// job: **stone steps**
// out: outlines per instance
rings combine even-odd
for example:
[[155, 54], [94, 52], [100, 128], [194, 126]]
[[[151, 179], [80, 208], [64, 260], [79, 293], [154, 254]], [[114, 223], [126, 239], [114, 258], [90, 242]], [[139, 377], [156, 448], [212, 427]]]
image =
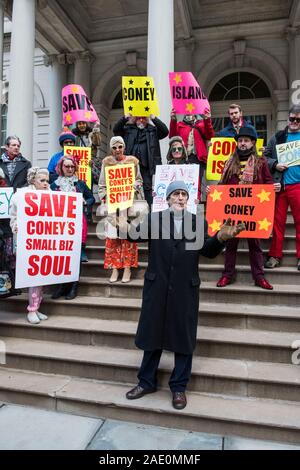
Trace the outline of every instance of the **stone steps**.
[[235, 435], [252, 438], [274, 440], [288, 443], [300, 443], [300, 405], [291, 402], [269, 399], [228, 396], [203, 393], [188, 392], [188, 403], [186, 409], [179, 411], [174, 410], [171, 404], [170, 391], [160, 390], [139, 400], [129, 401], [124, 397], [129, 386], [117, 382], [113, 383], [76, 378], [69, 375], [55, 375], [21, 371], [0, 368], [0, 400], [88, 416], [118, 419], [155, 425], [175, 428], [208, 433], [227, 435]]
[[[258, 305], [268, 305], [279, 304], [289, 306], [300, 306], [300, 284], [290, 285], [279, 284], [274, 286], [274, 290], [269, 291], [253, 285], [247, 285], [236, 283], [230, 285], [223, 288], [216, 288], [216, 282], [201, 282], [200, 295], [203, 302], [238, 303]], [[119, 282], [110, 285], [108, 278], [82, 276], [80, 280], [80, 286], [79, 291], [80, 295], [107, 297], [128, 298], [142, 298], [142, 293], [143, 279], [134, 279], [129, 283], [126, 284]]]
[[[265, 274], [268, 280], [273, 284], [297, 284], [300, 280], [300, 271], [297, 270], [295, 266], [291, 267], [280, 266], [280, 267], [272, 269], [266, 269]], [[110, 270], [106, 270], [103, 266], [104, 262], [103, 259], [99, 260], [90, 259], [88, 263], [83, 263], [82, 265], [81, 272], [82, 276], [93, 277], [100, 277], [109, 278], [111, 273]], [[217, 281], [221, 275], [224, 268], [224, 264], [200, 264], [199, 269], [202, 282], [203, 281], [217, 282]], [[237, 268], [237, 272], [236, 281], [242, 283], [251, 285], [253, 283], [250, 266], [249, 265], [239, 265]], [[138, 269], [132, 269], [132, 279], [143, 279], [148, 263], [140, 260]], [[120, 273], [120, 280], [122, 276], [122, 273]]]
[[[260, 329], [270, 331], [300, 332], [300, 321], [299, 308], [295, 307], [285, 307], [273, 305], [268, 306], [264, 305], [258, 306], [239, 303], [238, 304], [230, 303], [224, 304], [216, 302], [204, 302], [200, 299], [199, 310], [199, 325], [233, 328], [237, 328]], [[141, 306], [141, 299], [122, 299], [122, 303], [118, 298], [106, 297], [79, 296], [75, 299], [70, 301], [58, 300], [52, 300], [49, 296], [45, 296], [42, 309], [46, 314], [70, 317], [78, 316], [87, 319], [93, 319], [135, 321], [139, 318]], [[5, 306], [5, 310], [11, 314], [11, 312], [25, 312], [27, 304], [26, 293], [21, 296], [13, 297], [7, 300]]]

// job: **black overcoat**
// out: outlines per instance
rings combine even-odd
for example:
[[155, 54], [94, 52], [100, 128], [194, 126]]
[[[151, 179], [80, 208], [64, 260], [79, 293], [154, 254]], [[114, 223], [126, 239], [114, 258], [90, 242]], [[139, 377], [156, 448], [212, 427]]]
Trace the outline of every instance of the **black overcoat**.
[[148, 237], [149, 245], [149, 252], [148, 267], [146, 271], [143, 292], [142, 308], [137, 330], [135, 343], [138, 348], [148, 351], [163, 349], [183, 354], [191, 354], [195, 348], [198, 320], [200, 279], [198, 269], [200, 255], [210, 258], [217, 256], [225, 246], [215, 237], [207, 237], [207, 223], [202, 224], [202, 232], [204, 226], [204, 247], [191, 245], [196, 240], [194, 235], [185, 235], [185, 226], [192, 224], [192, 232], [196, 232], [196, 216], [186, 211], [183, 223], [182, 233], [178, 234], [174, 226], [174, 217], [172, 211], [168, 210], [158, 213], [152, 213], [137, 229], [138, 238], [133, 235], [133, 230], [129, 232], [131, 241], [145, 241]]

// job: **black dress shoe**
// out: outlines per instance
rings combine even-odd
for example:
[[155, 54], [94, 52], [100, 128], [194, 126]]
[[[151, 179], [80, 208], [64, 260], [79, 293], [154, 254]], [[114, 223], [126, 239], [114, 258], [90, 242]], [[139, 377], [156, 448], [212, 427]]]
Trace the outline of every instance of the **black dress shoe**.
[[136, 386], [128, 392], [126, 394], [126, 398], [130, 400], [138, 399], [144, 396], [144, 395], [156, 392], [156, 389], [150, 388], [152, 389], [145, 389], [138, 385]]
[[67, 291], [68, 285], [64, 284], [57, 286], [56, 290], [53, 293], [51, 297], [53, 299], [57, 299], [65, 295]]
[[73, 282], [69, 291], [65, 297], [66, 300], [72, 300], [76, 298], [77, 297], [78, 289], [78, 282]]
[[185, 392], [173, 392], [173, 395], [172, 404], [174, 408], [180, 410], [186, 407], [187, 403]]

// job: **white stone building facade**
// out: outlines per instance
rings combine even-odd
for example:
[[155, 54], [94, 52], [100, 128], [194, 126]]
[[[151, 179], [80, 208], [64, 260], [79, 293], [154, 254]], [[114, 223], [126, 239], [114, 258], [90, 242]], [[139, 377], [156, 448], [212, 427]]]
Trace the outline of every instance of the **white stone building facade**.
[[68, 83], [79, 83], [86, 89], [101, 119], [102, 149], [105, 154], [113, 123], [122, 115], [121, 75], [154, 75], [160, 103], [161, 117], [168, 125], [171, 105], [168, 84], [168, 72], [173, 70], [193, 72], [210, 100], [216, 129], [223, 126], [229, 102], [241, 103], [245, 115], [251, 118], [261, 135], [267, 139], [278, 129], [284, 127], [290, 102], [292, 82], [300, 78], [300, 0], [270, 0], [245, 2], [240, 0], [78, 0], [1, 0], [0, 20], [5, 15], [9, 20], [4, 20], [3, 52], [3, 72], [2, 139], [7, 132], [18, 134], [23, 142], [23, 153], [37, 164], [45, 166], [51, 154], [59, 150], [58, 137], [61, 130], [61, 87]]

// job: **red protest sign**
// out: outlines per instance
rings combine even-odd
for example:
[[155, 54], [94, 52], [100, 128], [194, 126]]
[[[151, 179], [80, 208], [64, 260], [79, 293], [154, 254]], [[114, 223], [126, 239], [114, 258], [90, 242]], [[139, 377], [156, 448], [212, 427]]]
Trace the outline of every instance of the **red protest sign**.
[[216, 234], [227, 219], [230, 218], [234, 225], [244, 222], [247, 229], [238, 235], [239, 238], [269, 238], [272, 232], [274, 215], [275, 199], [275, 194], [273, 184], [261, 185], [255, 185], [225, 185], [211, 186], [211, 190], [207, 199], [207, 212], [206, 217], [208, 225], [208, 233], [212, 236]]

